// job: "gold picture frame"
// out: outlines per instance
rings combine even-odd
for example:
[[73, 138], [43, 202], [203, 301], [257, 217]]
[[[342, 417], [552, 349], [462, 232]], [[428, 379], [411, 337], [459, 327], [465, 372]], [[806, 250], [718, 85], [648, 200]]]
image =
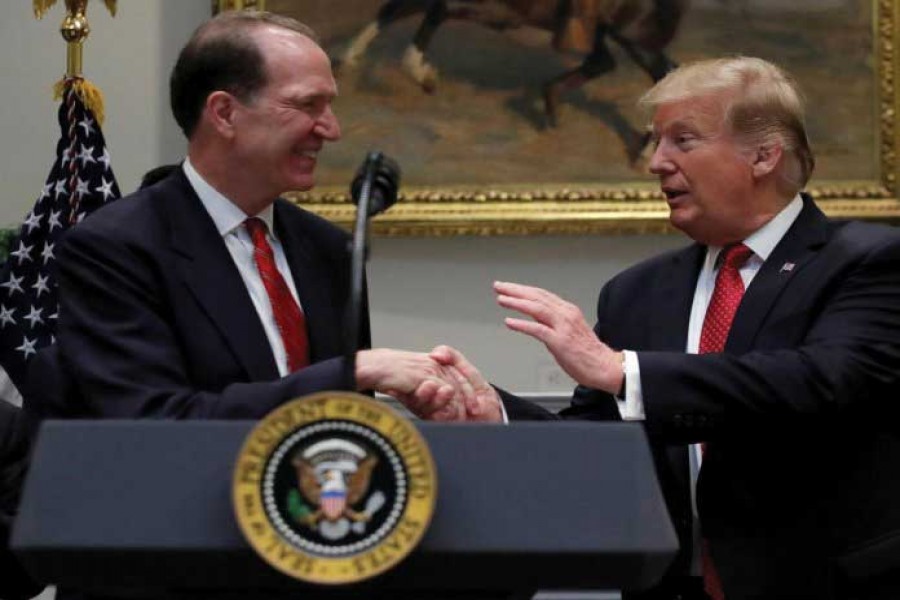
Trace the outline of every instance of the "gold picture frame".
[[[795, 53], [785, 52], [784, 34], [775, 61], [797, 54], [796, 63], [810, 65], [808, 79], [814, 83], [816, 98], [797, 77], [809, 97], [811, 120], [828, 99], [842, 117], [823, 117], [818, 133], [831, 140], [822, 169], [807, 189], [831, 217], [900, 222], [897, 175], [898, 58], [897, 54], [899, 2], [890, 0], [815, 0], [809, 16], [824, 19], [848, 14], [857, 20], [857, 39], [842, 42], [856, 47], [865, 42], [865, 58], [843, 79], [828, 74], [844, 57], [840, 36], [826, 32], [818, 50], [807, 40]], [[402, 186], [399, 201], [388, 212], [372, 220], [375, 235], [394, 236], [513, 235], [612, 233], [656, 233], [669, 231], [668, 210], [653, 178], [636, 172], [633, 177], [606, 177], [600, 160], [596, 180], [565, 181], [530, 178], [530, 184], [511, 181], [468, 181], [470, 170], [464, 161], [456, 171], [460, 176], [442, 175], [439, 182], [410, 181]], [[356, 167], [345, 155], [339, 168], [328, 174], [329, 147], [320, 159], [321, 183], [309, 193], [291, 193], [289, 197], [309, 210], [349, 228], [356, 212], [346, 189]], [[351, 0], [266, 0], [266, 9], [296, 17], [322, 32], [324, 20], [347, 19], [347, 12], [336, 5]], [[371, 129], [367, 122], [346, 124], [342, 112], [353, 99], [354, 82], [341, 73], [338, 78], [342, 93], [336, 109], [346, 127], [340, 147]], [[745, 23], [754, 17], [764, 26], [792, 26], [754, 13], [753, 2], [746, 0], [707, 0], [706, 5], [742, 5], [746, 14], [735, 13]], [[349, 37], [345, 22], [343, 31], [322, 39], [336, 63]], [[765, 55], [765, 36], [760, 35], [735, 53]], [[370, 71], [368, 83], [375, 82], [382, 97], [396, 92], [385, 86], [381, 70], [376, 79]], [[730, 33], [713, 40], [705, 29], [704, 45], [727, 45]], [[381, 4], [380, 0], [352, 0], [366, 5], [373, 16]], [[791, 25], [802, 32], [817, 30], [798, 17]], [[696, 53], [685, 47], [681, 56], [672, 48], [676, 60], [694, 60]], [[431, 98], [417, 90], [409, 102], [421, 104]], [[418, 21], [411, 19], [397, 36], [409, 35]], [[396, 48], [385, 47], [381, 55], [399, 54]], [[375, 115], [379, 111], [370, 107], [358, 114]], [[825, 5], [833, 6], [836, 13], [821, 13]], [[476, 169], [484, 158], [473, 158], [472, 171]], [[543, 169], [525, 165], [531, 175]], [[382, 62], [378, 69], [400, 69]], [[813, 149], [819, 152], [812, 127]], [[361, 160], [365, 148], [354, 149]], [[468, 87], [477, 94], [477, 82]], [[558, 159], [558, 153], [544, 160]]]
[[212, 6], [213, 14], [217, 14], [218, 12], [232, 10], [267, 10], [266, 0], [211, 0]]

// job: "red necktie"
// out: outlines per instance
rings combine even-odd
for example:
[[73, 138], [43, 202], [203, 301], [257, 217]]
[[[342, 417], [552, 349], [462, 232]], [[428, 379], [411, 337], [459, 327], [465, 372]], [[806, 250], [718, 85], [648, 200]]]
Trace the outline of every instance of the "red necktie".
[[308, 341], [305, 318], [276, 265], [273, 251], [266, 237], [267, 228], [264, 222], [258, 218], [250, 218], [243, 222], [254, 244], [254, 260], [270, 300], [274, 318], [283, 342], [287, 357], [288, 369], [292, 372], [309, 365]]
[[744, 286], [739, 270], [753, 252], [742, 243], [726, 247], [722, 252], [721, 266], [716, 278], [715, 287], [704, 320], [698, 349], [699, 353], [711, 353], [722, 352], [734, 317], [744, 292]]
[[[699, 353], [715, 353], [723, 351], [731, 325], [745, 290], [739, 269], [754, 252], [742, 243], [726, 247], [722, 252], [721, 263], [716, 279], [714, 291], [705, 316], [698, 349]], [[720, 579], [714, 565], [708, 546], [707, 539], [702, 539], [701, 555], [704, 589], [709, 596], [715, 600], [725, 600]], [[701, 444], [701, 452], [705, 452], [705, 444]]]

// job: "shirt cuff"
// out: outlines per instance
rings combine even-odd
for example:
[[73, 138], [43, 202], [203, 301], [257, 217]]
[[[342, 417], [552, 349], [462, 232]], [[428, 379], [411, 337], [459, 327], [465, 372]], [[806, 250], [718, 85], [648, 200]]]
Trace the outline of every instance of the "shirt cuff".
[[623, 366], [625, 381], [625, 398], [616, 397], [616, 399], [620, 415], [623, 420], [634, 421], [645, 420], [645, 415], [642, 394], [639, 363], [636, 351], [623, 350]]
[[501, 414], [502, 418], [502, 424], [508, 424], [509, 420], [505, 406], [503, 401], [498, 394], [497, 399], [500, 405]]

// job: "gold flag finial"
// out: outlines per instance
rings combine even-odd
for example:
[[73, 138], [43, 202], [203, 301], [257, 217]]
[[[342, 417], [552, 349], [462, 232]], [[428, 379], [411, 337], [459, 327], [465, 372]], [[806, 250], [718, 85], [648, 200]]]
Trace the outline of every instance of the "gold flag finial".
[[[33, 0], [33, 8], [36, 19], [42, 19], [48, 10], [55, 4], [57, 0]], [[104, 0], [104, 2], [112, 17], [115, 17], [117, 0]], [[82, 4], [86, 4], [86, 0], [80, 3]], [[68, 7], [69, 2], [66, 2]]]
[[[61, 27], [61, 33], [67, 44], [67, 66], [66, 77], [81, 77], [82, 63], [82, 49], [84, 41], [90, 33], [90, 29], [86, 15], [86, 11], [88, 0], [65, 0], [66, 14]], [[41, 19], [56, 2], [56, 0], [33, 0], [33, 6], [35, 17]], [[116, 0], [103, 0], [112, 17], [116, 12]]]
[[[90, 29], [86, 16], [88, 0], [65, 0], [66, 14], [60, 29], [62, 36], [67, 41], [67, 67], [65, 77], [54, 86], [54, 97], [59, 99], [69, 86], [77, 93], [86, 107], [93, 113], [102, 124], [104, 111], [102, 95], [96, 87], [82, 77], [82, 53], [84, 40], [89, 36]], [[56, 2], [56, 0], [32, 0], [35, 17], [40, 20]], [[115, 17], [117, 0], [103, 0], [111, 15]]]
[[56, 0], [33, 0], [33, 8], [36, 19], [42, 19], [43, 17], [49, 9], [51, 7], [56, 3]]

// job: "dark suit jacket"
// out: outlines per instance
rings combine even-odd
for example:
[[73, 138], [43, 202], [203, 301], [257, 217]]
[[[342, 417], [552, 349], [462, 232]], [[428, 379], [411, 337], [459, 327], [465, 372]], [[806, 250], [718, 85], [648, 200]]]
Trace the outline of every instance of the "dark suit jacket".
[[[900, 569], [900, 280], [900, 231], [880, 225], [830, 222], [807, 197], [802, 212], [748, 287], [731, 329], [724, 354], [695, 355], [685, 354], [690, 308], [705, 248], [697, 244], [649, 260], [613, 278], [600, 293], [595, 332], [612, 347], [637, 351], [646, 413], [645, 427], [654, 445], [660, 481], [681, 540], [689, 549], [691, 512], [685, 449], [671, 444], [708, 441], [697, 489], [699, 517], [729, 600], [745, 598], [837, 597], [839, 587]], [[563, 418], [618, 419], [612, 396], [579, 387]], [[511, 418], [547, 418], [538, 409], [508, 395], [503, 399]]]
[[17, 600], [30, 598], [40, 592], [43, 586], [37, 584], [26, 572], [9, 549], [8, 545], [13, 519], [17, 511], [18, 501], [26, 470], [30, 445], [31, 431], [20, 409], [0, 399], [0, 575], [0, 598], [7, 600]]
[[[275, 204], [275, 226], [293, 275], [308, 325], [312, 365], [281, 379], [263, 329], [246, 288], [219, 233], [180, 168], [165, 180], [101, 209], [69, 232], [58, 254], [60, 290], [60, 312], [58, 332], [59, 361], [78, 393], [67, 397], [64, 405], [35, 412], [57, 416], [140, 418], [252, 419], [261, 417], [285, 401], [312, 392], [342, 388], [342, 338], [345, 307], [349, 291], [348, 235], [333, 225], [280, 199]], [[362, 320], [362, 346], [370, 345], [367, 309]], [[34, 376], [47, 376], [39, 369], [32, 369]], [[54, 403], [54, 399], [40, 398], [37, 402]]]

